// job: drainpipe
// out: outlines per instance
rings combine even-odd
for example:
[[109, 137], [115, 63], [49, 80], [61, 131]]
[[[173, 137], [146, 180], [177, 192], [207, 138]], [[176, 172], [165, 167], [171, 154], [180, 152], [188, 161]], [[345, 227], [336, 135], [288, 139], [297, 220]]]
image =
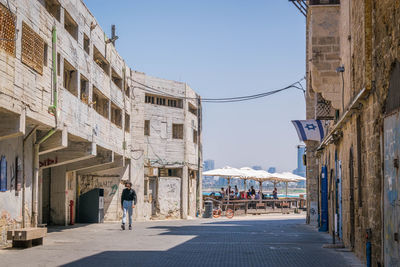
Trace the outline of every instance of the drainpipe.
[[56, 120], [56, 125], [55, 125], [57, 128], [57, 105], [58, 101], [57, 82], [57, 56], [56, 43], [57, 39], [56, 30], [56, 26], [54, 25], [52, 29], [52, 62], [53, 68], [52, 72], [53, 90], [53, 103], [49, 108], [49, 112], [55, 116]]
[[198, 152], [198, 166], [196, 186], [197, 186], [196, 191], [196, 217], [199, 217], [202, 212], [202, 196], [201, 191], [202, 189], [201, 178], [202, 158], [202, 145], [201, 141], [202, 121], [202, 113], [201, 100], [200, 96], [198, 96], [197, 101], [198, 108], [197, 113], [198, 124], [197, 129], [197, 142], [198, 148], [197, 146]]
[[33, 166], [34, 166], [33, 170], [32, 187], [32, 226], [37, 228], [38, 220], [38, 196], [39, 174], [39, 167], [40, 169], [39, 160], [39, 151], [40, 145], [53, 135], [57, 129], [57, 108], [58, 104], [57, 91], [57, 63], [56, 42], [57, 38], [56, 31], [56, 26], [54, 25], [52, 29], [52, 47], [53, 81], [53, 104], [48, 108], [49, 112], [55, 117], [55, 127], [52, 129], [43, 137], [38, 141], [35, 142], [34, 147]]

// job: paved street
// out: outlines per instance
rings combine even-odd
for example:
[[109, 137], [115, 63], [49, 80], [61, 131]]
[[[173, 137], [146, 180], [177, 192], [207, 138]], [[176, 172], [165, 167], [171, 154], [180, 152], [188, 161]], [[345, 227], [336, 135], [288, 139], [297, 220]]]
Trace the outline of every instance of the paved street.
[[206, 219], [182, 221], [159, 221], [135, 223], [133, 231], [121, 231], [118, 224], [105, 224], [77, 225], [71, 229], [59, 228], [51, 228], [43, 246], [22, 250], [16, 250], [10, 249], [0, 250], [0, 266], [178, 266], [318, 266], [361, 266], [352, 253], [321, 248], [323, 244], [330, 242], [327, 234], [319, 233], [311, 227], [304, 224], [304, 217], [299, 215], [268, 215], [236, 218], [232, 220], [222, 219]]

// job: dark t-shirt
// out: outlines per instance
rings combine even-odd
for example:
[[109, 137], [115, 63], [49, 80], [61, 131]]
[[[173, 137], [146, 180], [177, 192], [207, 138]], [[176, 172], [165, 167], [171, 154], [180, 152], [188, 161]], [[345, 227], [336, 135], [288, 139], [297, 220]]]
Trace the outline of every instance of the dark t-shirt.
[[121, 199], [121, 203], [122, 205], [124, 200], [130, 201], [134, 201], [134, 205], [136, 205], [136, 201], [137, 199], [135, 190], [131, 188], [132, 189], [125, 188], [122, 193]]

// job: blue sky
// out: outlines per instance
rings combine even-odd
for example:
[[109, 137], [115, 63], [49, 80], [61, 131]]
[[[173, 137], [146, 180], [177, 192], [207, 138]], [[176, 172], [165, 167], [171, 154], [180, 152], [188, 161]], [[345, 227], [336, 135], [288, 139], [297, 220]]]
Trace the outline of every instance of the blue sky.
[[[181, 0], [121, 0], [117, 1], [101, 0], [83, 0], [109, 36], [111, 24], [115, 24], [118, 37], [116, 45], [119, 53], [133, 69], [158, 77], [186, 82], [203, 97], [226, 97], [253, 94], [281, 88], [298, 80], [305, 75], [305, 18], [288, 0], [218, 0], [187, 1]], [[260, 165], [265, 168], [276, 166], [279, 172], [296, 169], [296, 146], [300, 143], [290, 120], [305, 118], [305, 101], [303, 92], [293, 89], [269, 97], [241, 103], [223, 104], [205, 104], [203, 118], [203, 137], [204, 159], [215, 159], [217, 168], [227, 165], [238, 167]]]

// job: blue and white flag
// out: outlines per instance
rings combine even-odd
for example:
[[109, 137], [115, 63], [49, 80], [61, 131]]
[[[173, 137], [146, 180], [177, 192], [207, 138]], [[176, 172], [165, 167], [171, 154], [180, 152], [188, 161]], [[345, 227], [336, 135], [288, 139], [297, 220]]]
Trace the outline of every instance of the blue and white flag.
[[317, 141], [321, 142], [325, 136], [325, 133], [326, 129], [324, 126], [324, 121], [318, 120], [293, 120], [292, 122], [294, 125], [297, 131], [300, 141]]

